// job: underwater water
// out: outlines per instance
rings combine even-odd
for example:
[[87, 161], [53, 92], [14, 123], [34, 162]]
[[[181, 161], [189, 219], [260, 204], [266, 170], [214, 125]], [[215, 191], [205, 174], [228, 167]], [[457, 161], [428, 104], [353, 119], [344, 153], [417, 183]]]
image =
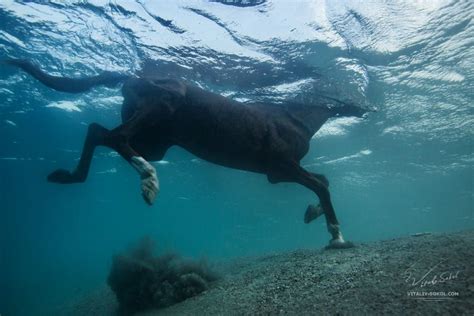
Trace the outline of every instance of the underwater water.
[[[280, 101], [293, 98], [317, 106], [318, 95], [330, 96], [376, 110], [364, 119], [350, 118], [332, 119], [312, 138], [310, 151], [301, 164], [311, 171], [325, 174], [329, 179], [332, 199], [345, 237], [354, 242], [378, 240], [420, 232], [451, 232], [474, 227], [473, 172], [474, 94], [474, 3], [470, 1], [425, 0], [411, 1], [267, 1], [263, 0], [115, 1], [4, 1], [0, 1], [0, 59], [10, 57], [30, 59], [50, 74], [74, 77], [89, 76], [105, 70], [129, 73], [145, 72], [187, 80], [204, 88], [238, 100]], [[152, 208], [141, 200], [138, 174], [116, 154], [102, 147], [96, 150], [89, 178], [84, 184], [62, 185], [47, 183], [46, 176], [57, 168], [73, 168], [79, 158], [88, 124], [98, 122], [109, 128], [119, 125], [122, 98], [119, 87], [98, 87], [81, 94], [61, 93], [48, 88], [18, 69], [0, 65], [0, 315], [47, 314], [52, 307], [103, 285], [109, 271], [112, 256], [146, 234], [156, 240], [160, 249], [175, 251], [187, 257], [217, 260], [298, 249], [324, 247], [330, 238], [323, 217], [308, 225], [303, 224], [304, 210], [318, 198], [300, 185], [288, 183], [271, 185], [265, 176], [213, 165], [177, 147], [171, 148], [163, 161], [153, 163], [160, 178], [161, 192]]]

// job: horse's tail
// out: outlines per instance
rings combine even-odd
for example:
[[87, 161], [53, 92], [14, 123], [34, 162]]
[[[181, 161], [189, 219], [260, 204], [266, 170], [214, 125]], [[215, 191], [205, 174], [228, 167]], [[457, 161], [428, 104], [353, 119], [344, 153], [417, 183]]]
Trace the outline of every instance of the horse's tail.
[[78, 93], [86, 91], [96, 86], [104, 85], [109, 86], [113, 86], [124, 81], [130, 77], [129, 75], [110, 72], [104, 72], [97, 76], [82, 78], [70, 78], [50, 75], [44, 72], [37, 66], [27, 60], [21, 59], [7, 59], [2, 61], [4, 63], [18, 67], [32, 76], [45, 85], [53, 89], [60, 91], [72, 93]]

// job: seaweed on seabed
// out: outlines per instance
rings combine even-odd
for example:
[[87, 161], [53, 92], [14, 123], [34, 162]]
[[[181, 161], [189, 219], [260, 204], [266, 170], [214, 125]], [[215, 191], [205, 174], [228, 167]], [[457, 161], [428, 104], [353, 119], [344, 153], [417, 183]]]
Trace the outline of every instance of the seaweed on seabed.
[[124, 253], [114, 256], [110, 273], [108, 277], [108, 284], [115, 294], [119, 303], [119, 314], [131, 314], [135, 312], [153, 308], [162, 308], [175, 304], [200, 293], [208, 289], [211, 282], [218, 278], [217, 274], [211, 271], [205, 261], [195, 261], [185, 260], [175, 254], [166, 254], [158, 256], [154, 255], [154, 244], [150, 238], [143, 238], [135, 247]]

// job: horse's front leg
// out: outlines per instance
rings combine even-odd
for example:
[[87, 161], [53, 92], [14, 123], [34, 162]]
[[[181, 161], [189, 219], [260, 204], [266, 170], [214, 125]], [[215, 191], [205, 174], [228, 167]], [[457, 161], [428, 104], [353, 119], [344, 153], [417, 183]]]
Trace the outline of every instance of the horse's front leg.
[[130, 162], [131, 164], [139, 174], [141, 178], [141, 185], [142, 195], [145, 201], [150, 205], [151, 205], [159, 192], [159, 182], [155, 168], [148, 162], [142, 157], [138, 156], [132, 156]]
[[66, 184], [82, 182], [86, 180], [95, 148], [100, 145], [104, 145], [104, 141], [110, 131], [98, 124], [94, 123], [89, 125], [80, 160], [78, 166], [71, 172], [64, 169], [58, 169], [48, 175], [48, 181], [56, 183]]

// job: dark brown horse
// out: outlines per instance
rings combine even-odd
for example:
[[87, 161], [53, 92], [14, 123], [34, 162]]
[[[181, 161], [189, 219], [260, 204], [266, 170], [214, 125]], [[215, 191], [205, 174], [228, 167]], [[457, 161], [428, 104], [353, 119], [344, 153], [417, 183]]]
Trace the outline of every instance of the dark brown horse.
[[151, 205], [159, 192], [159, 183], [155, 169], [148, 161], [161, 160], [170, 146], [178, 145], [201, 158], [219, 165], [265, 174], [271, 183], [286, 182], [298, 183], [313, 191], [319, 197], [320, 205], [310, 205], [305, 214], [305, 222], [308, 223], [324, 213], [331, 236], [330, 247], [350, 247], [352, 243], [344, 241], [331, 200], [326, 177], [306, 170], [300, 166], [300, 161], [308, 151], [311, 138], [329, 118], [336, 116], [362, 116], [366, 111], [355, 106], [341, 102], [335, 107], [296, 104], [241, 103], [176, 80], [149, 78], [139, 78], [111, 73], [104, 73], [95, 77], [76, 79], [48, 75], [26, 60], [9, 59], [6, 63], [19, 67], [49, 87], [60, 91], [78, 93], [99, 85], [113, 85], [123, 82], [122, 92], [124, 97], [122, 109], [122, 124], [114, 129], [109, 130], [96, 123], [90, 124], [78, 166], [72, 172], [62, 169], [56, 170], [47, 177], [49, 181], [63, 184], [84, 182], [88, 174], [95, 146], [106, 146], [116, 151], [135, 168], [141, 178], [142, 198]]

